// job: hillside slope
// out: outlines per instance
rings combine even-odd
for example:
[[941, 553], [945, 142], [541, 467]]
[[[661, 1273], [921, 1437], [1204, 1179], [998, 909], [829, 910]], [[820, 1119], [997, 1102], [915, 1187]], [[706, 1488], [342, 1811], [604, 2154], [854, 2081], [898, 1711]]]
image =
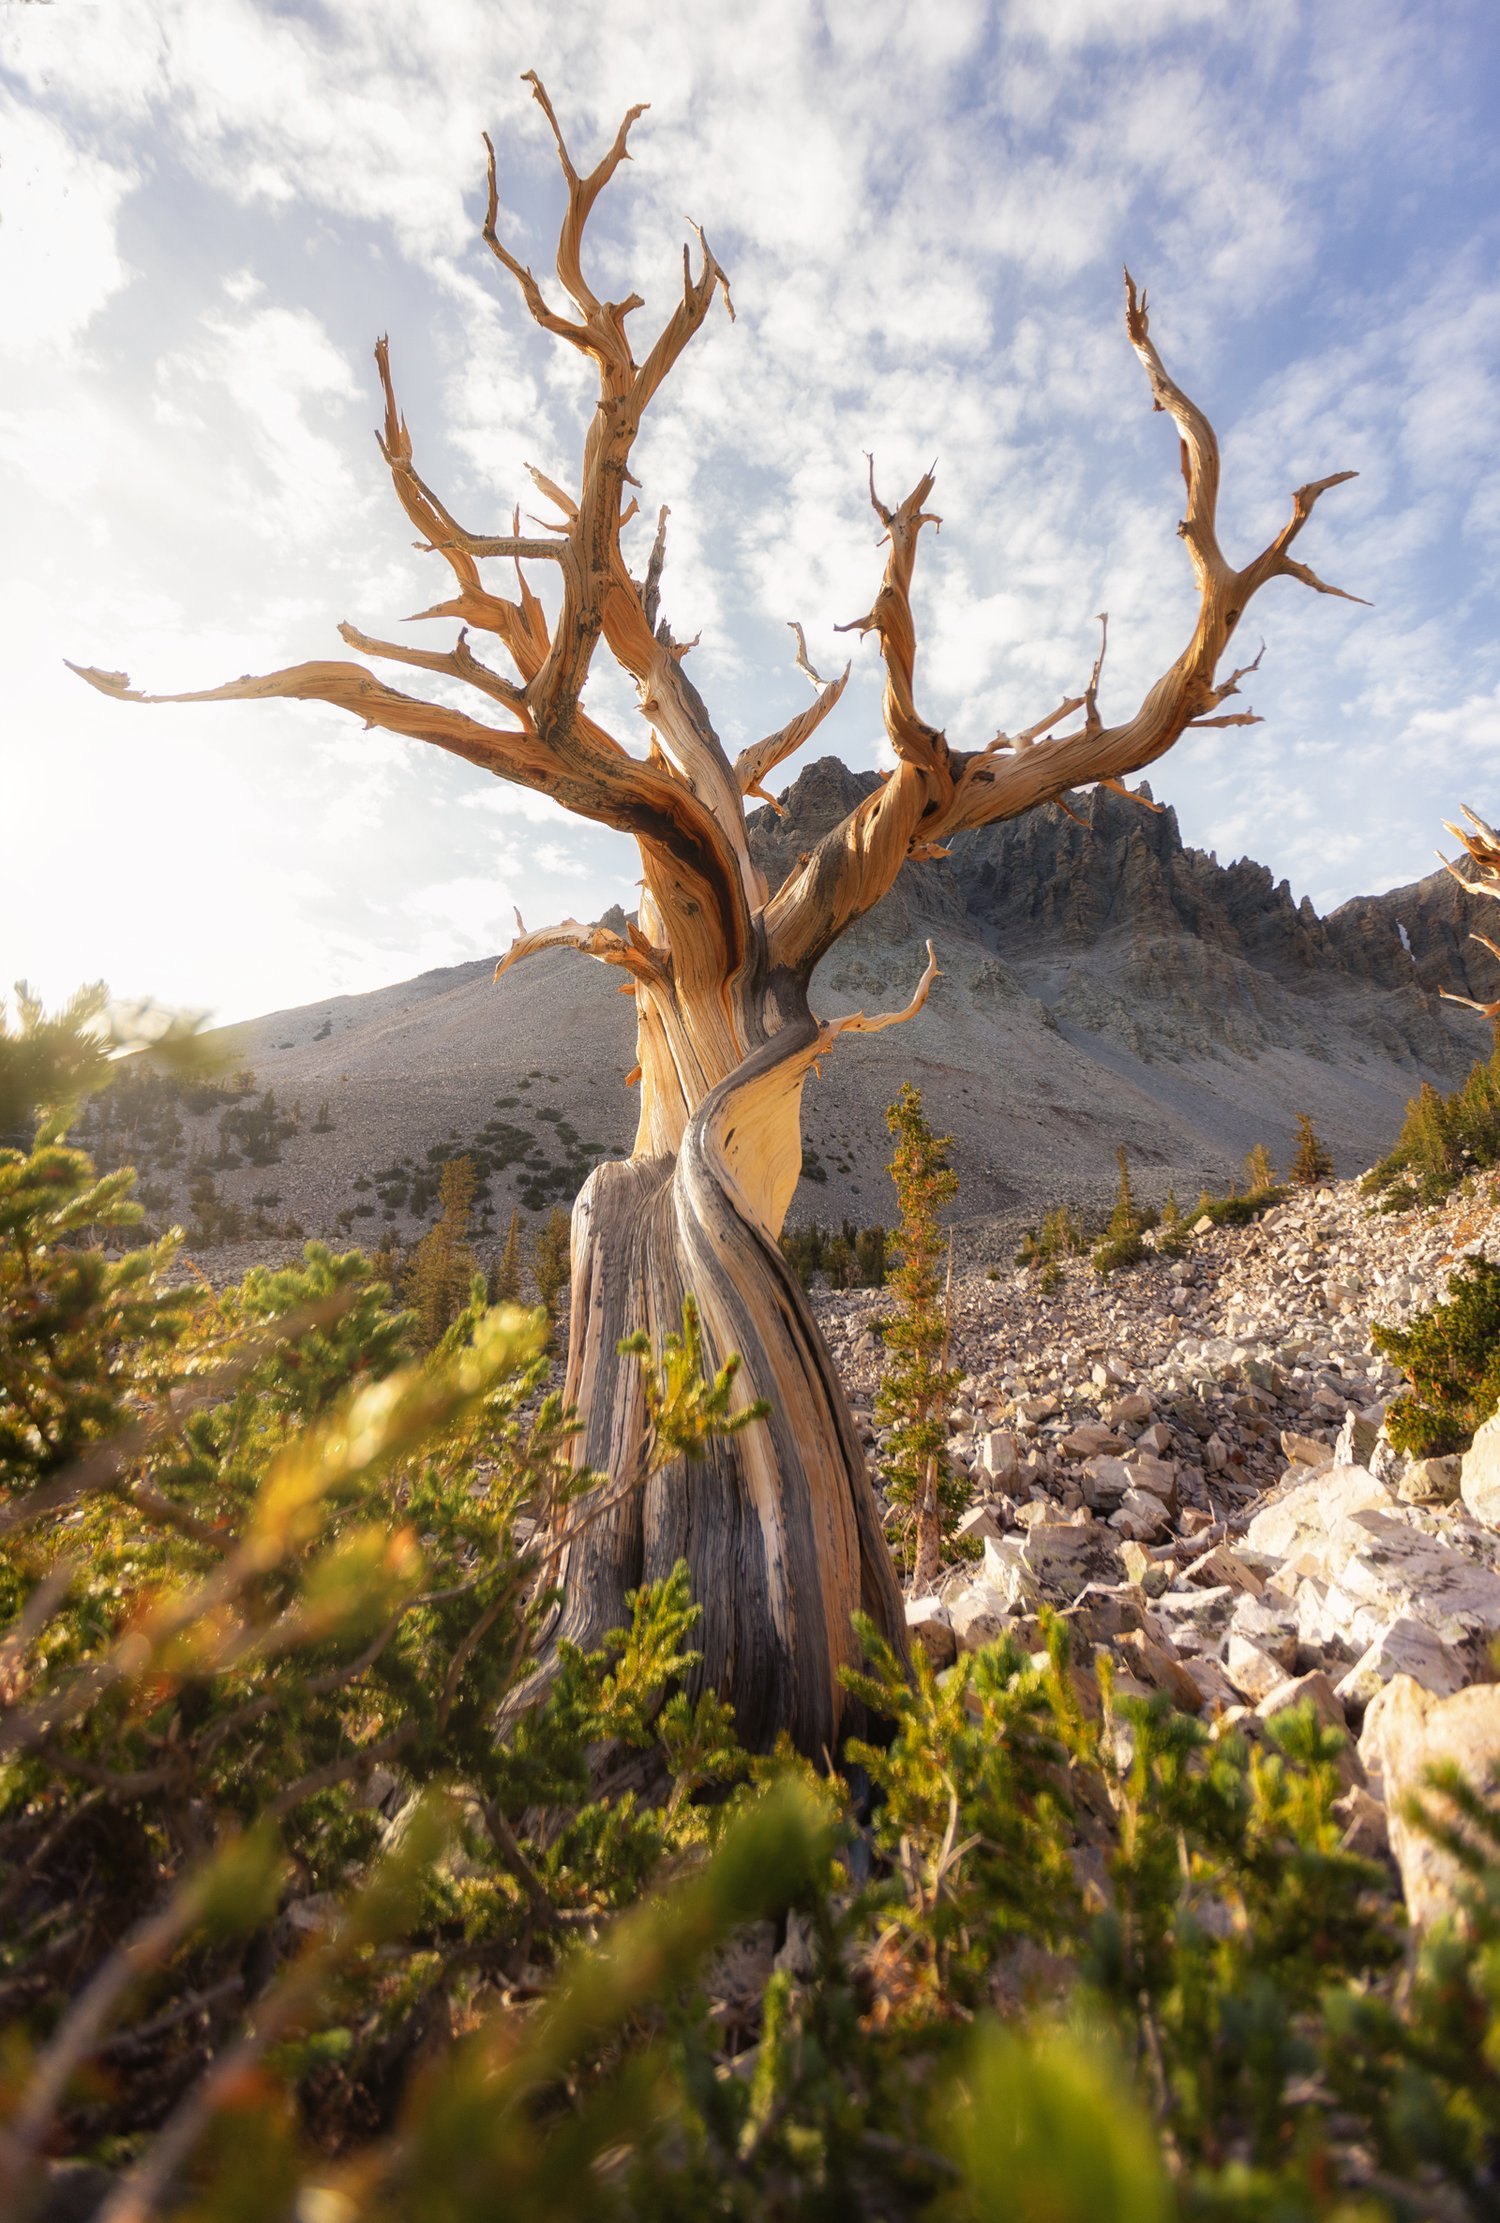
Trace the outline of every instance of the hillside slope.
[[[806, 1088], [806, 1165], [794, 1217], [888, 1219], [884, 1109], [908, 1076], [921, 1084], [933, 1126], [954, 1133], [966, 1221], [1012, 1220], [1062, 1196], [1096, 1200], [1113, 1186], [1116, 1145], [1128, 1147], [1148, 1196], [1229, 1176], [1257, 1140], [1284, 1161], [1298, 1110], [1310, 1112], [1344, 1173], [1363, 1167], [1390, 1142], [1406, 1101], [1425, 1078], [1450, 1087], [1488, 1043], [1484, 1023], [1436, 999], [1437, 986], [1479, 990], [1462, 894], [1445, 874], [1320, 916], [1249, 859], [1226, 866], [1182, 844], [1173, 812], [1151, 809], [1146, 789], [1134, 800], [1097, 789], [1072, 804], [959, 838], [947, 859], [910, 868], [884, 903], [832, 952], [815, 981], [815, 1005], [831, 1015], [904, 1003], [933, 935], [943, 973], [921, 1015], [903, 1029], [845, 1041]], [[634, 1128], [632, 1006], [606, 968], [555, 951], [492, 983], [489, 961], [442, 969], [384, 989], [277, 1012], [234, 1031], [235, 1056], [302, 1119], [271, 1166], [221, 1166], [220, 1195], [269, 1226], [376, 1241], [387, 1228], [405, 1241], [432, 1216], [430, 1167], [462, 1148], [478, 1158], [482, 1179], [481, 1235], [571, 1195], [597, 1156], [629, 1150]], [[755, 814], [751, 840], [773, 881], [876, 782], [830, 757], [811, 764], [783, 796], [784, 815]], [[214, 1154], [216, 1111], [185, 1120], [185, 1149], [160, 1182], [185, 1218], [189, 1161]]]

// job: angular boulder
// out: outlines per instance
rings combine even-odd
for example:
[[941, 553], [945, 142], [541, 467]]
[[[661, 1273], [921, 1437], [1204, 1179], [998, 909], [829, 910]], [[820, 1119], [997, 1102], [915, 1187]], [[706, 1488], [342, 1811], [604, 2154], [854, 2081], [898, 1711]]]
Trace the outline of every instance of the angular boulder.
[[1335, 1686], [1341, 1699], [1358, 1707], [1367, 1707], [1380, 1690], [1400, 1674], [1408, 1677], [1436, 1696], [1451, 1696], [1474, 1679], [1458, 1653], [1418, 1619], [1401, 1614], [1375, 1639]]
[[1492, 1528], [1500, 1528], [1500, 1413], [1478, 1428], [1468, 1451], [1463, 1454], [1460, 1477], [1460, 1491], [1464, 1504], [1475, 1519]]
[[1391, 1506], [1394, 1501], [1389, 1488], [1360, 1466], [1331, 1467], [1284, 1490], [1250, 1520], [1244, 1540], [1247, 1550], [1272, 1559], [1289, 1559], [1310, 1542], [1316, 1548], [1337, 1522], [1365, 1509]]
[[976, 1652], [1006, 1634], [1010, 1626], [1010, 1619], [1004, 1598], [997, 1592], [982, 1585], [973, 1585], [948, 1601], [948, 1617], [959, 1652]]
[[924, 1650], [933, 1666], [940, 1669], [952, 1664], [958, 1647], [947, 1608], [934, 1594], [906, 1600], [905, 1617], [909, 1637]]
[[1398, 1497], [1404, 1502], [1419, 1505], [1442, 1505], [1454, 1502], [1460, 1495], [1460, 1458], [1457, 1454], [1409, 1461], [1396, 1486]]
[[982, 1435], [979, 1440], [979, 1464], [994, 1484], [1006, 1489], [1016, 1478], [1019, 1459], [1019, 1449], [1015, 1433], [1007, 1430], [991, 1430]]
[[1368, 1711], [1360, 1749], [1373, 1775], [1377, 1770], [1383, 1783], [1391, 1847], [1400, 1870], [1409, 1916], [1419, 1928], [1452, 1909], [1463, 1872], [1449, 1854], [1404, 1816], [1406, 1801], [1419, 1794], [1438, 1818], [1453, 1820], [1453, 1808], [1426, 1785], [1427, 1771], [1437, 1763], [1454, 1763], [1471, 1784], [1484, 1791], [1500, 1764], [1500, 1686], [1482, 1683], [1441, 1698], [1406, 1676], [1397, 1676], [1378, 1694]]

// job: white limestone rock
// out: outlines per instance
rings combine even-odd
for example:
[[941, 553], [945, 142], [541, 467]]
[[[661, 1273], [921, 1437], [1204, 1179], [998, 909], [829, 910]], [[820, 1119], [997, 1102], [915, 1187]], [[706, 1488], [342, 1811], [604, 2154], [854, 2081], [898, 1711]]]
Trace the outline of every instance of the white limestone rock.
[[1461, 1460], [1459, 1454], [1410, 1460], [1396, 1483], [1397, 1495], [1403, 1502], [1423, 1506], [1452, 1504], [1459, 1497]]
[[1434, 1695], [1449, 1697], [1474, 1679], [1460, 1655], [1422, 1622], [1404, 1614], [1390, 1624], [1337, 1683], [1336, 1690], [1342, 1700], [1357, 1707], [1367, 1707], [1381, 1689], [1398, 1675], [1406, 1675]]
[[1336, 1525], [1320, 1554], [1332, 1584], [1351, 1605], [1347, 1632], [1363, 1646], [1370, 1644], [1398, 1617], [1410, 1614], [1453, 1648], [1476, 1675], [1485, 1671], [1489, 1649], [1500, 1626], [1500, 1575], [1402, 1520], [1371, 1509], [1358, 1512]]
[[1009, 1616], [1004, 1598], [996, 1591], [982, 1585], [973, 1585], [948, 1601], [948, 1616], [959, 1652], [977, 1651], [1003, 1637], [1009, 1626]]
[[1147, 1493], [1161, 1500], [1164, 1505], [1174, 1508], [1177, 1501], [1177, 1486], [1175, 1469], [1172, 1464], [1147, 1453], [1134, 1452], [1126, 1463], [1130, 1486], [1136, 1490]]
[[1235, 1691], [1252, 1703], [1257, 1703], [1285, 1684], [1287, 1676], [1286, 1666], [1247, 1636], [1231, 1630], [1226, 1640], [1222, 1660], [1225, 1675]]
[[1010, 1430], [991, 1430], [981, 1436], [979, 1447], [979, 1462], [982, 1469], [997, 1487], [1008, 1488], [1016, 1479], [1019, 1457], [1019, 1450], [1016, 1435]]
[[1131, 1471], [1122, 1458], [1111, 1454], [1088, 1457], [1084, 1465], [1081, 1485], [1085, 1501], [1095, 1511], [1108, 1512], [1119, 1506], [1131, 1486]]
[[1391, 1508], [1395, 1503], [1391, 1490], [1360, 1466], [1333, 1466], [1285, 1490], [1250, 1521], [1243, 1542], [1252, 1553], [1284, 1560], [1311, 1542], [1315, 1549], [1339, 1521], [1370, 1508]]
[[1105, 1527], [1091, 1521], [1078, 1525], [1045, 1525], [1031, 1529], [1023, 1545], [1024, 1567], [1053, 1602], [1070, 1602], [1089, 1583], [1115, 1584], [1124, 1578], [1115, 1536]]
[[1170, 1531], [1171, 1523], [1169, 1510], [1160, 1499], [1144, 1491], [1130, 1488], [1116, 1511], [1109, 1515], [1109, 1526], [1135, 1542], [1148, 1543], [1161, 1541]]
[[933, 1594], [909, 1599], [905, 1602], [905, 1617], [909, 1637], [923, 1648], [934, 1667], [940, 1669], [954, 1663], [957, 1646], [947, 1607]]
[[1035, 1606], [1041, 1599], [1041, 1587], [1024, 1559], [1024, 1538], [1019, 1535], [985, 1539], [982, 1587], [996, 1594], [1007, 1611]]
[[1460, 1478], [1460, 1491], [1464, 1504], [1475, 1519], [1492, 1528], [1500, 1528], [1500, 1413], [1478, 1428], [1468, 1452], [1463, 1453]]
[[1391, 1846], [1399, 1868], [1410, 1918], [1420, 1928], [1451, 1909], [1463, 1872], [1443, 1849], [1404, 1819], [1403, 1807], [1410, 1796], [1421, 1793], [1436, 1811], [1452, 1819], [1452, 1809], [1426, 1787], [1426, 1770], [1440, 1762], [1454, 1762], [1471, 1783], [1483, 1791], [1500, 1761], [1500, 1686], [1480, 1683], [1443, 1698], [1429, 1691], [1409, 1676], [1397, 1675], [1378, 1693], [1368, 1710], [1359, 1748], [1373, 1776], [1377, 1771], [1383, 1786]]
[[1263, 1594], [1258, 1598], [1245, 1594], [1236, 1603], [1229, 1624], [1231, 1632], [1254, 1643], [1278, 1663], [1284, 1677], [1295, 1669], [1299, 1644], [1298, 1620], [1294, 1603]]
[[988, 1505], [979, 1505], [968, 1508], [956, 1523], [956, 1534], [960, 1539], [976, 1538], [982, 1542], [987, 1537], [1000, 1537], [1004, 1531], [994, 1511]]

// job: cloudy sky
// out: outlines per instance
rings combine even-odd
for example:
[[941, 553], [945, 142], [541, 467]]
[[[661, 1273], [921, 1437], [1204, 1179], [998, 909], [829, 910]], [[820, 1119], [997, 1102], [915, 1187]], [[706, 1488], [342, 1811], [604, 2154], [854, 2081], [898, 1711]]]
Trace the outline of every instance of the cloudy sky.
[[[598, 156], [628, 103], [652, 102], [591, 231], [599, 291], [644, 293], [637, 334], [670, 308], [689, 220], [701, 222], [733, 282], [737, 323], [716, 312], [657, 404], [636, 451], [644, 514], [672, 507], [665, 606], [731, 749], [780, 723], [808, 697], [789, 655], [794, 617], [824, 667], [848, 653], [832, 629], [868, 608], [881, 560], [863, 483], [867, 448], [893, 500], [936, 455], [942, 534], [923, 537], [919, 696], [959, 746], [1026, 725], [1087, 676], [1101, 608], [1111, 613], [1104, 714], [1125, 716], [1192, 627], [1174, 442], [1122, 334], [1121, 261], [1148, 286], [1161, 351], [1221, 431], [1226, 548], [1241, 560], [1274, 531], [1298, 482], [1346, 467], [1362, 475], [1324, 500], [1300, 552], [1370, 610], [1276, 583], [1255, 608], [1257, 728], [1193, 735], [1151, 773], [1195, 844], [1259, 858], [1320, 907], [1420, 875], [1455, 804], [1500, 808], [1496, 575], [1500, 544], [1500, 15], [1483, 0], [442, 0], [0, 0], [0, 446], [5, 490], [0, 981], [25, 973], [54, 998], [85, 977], [234, 1018], [502, 949], [517, 905], [531, 924], [632, 899], [633, 852], [473, 770], [314, 706], [121, 707], [84, 689], [62, 659], [126, 670], [148, 690], [184, 689], [341, 650], [340, 618], [383, 636], [447, 590], [439, 559], [416, 553], [379, 461], [372, 341], [386, 330], [419, 468], [473, 531], [496, 531], [532, 493], [523, 462], [572, 480], [589, 399], [576, 360], [550, 353], [480, 241], [485, 128], [499, 150], [503, 232], [540, 273], [549, 267], [560, 192], [550, 141], [519, 73], [541, 71], [582, 161]], [[877, 655], [864, 645], [844, 704], [813, 746], [880, 762]], [[633, 699], [601, 665], [590, 699], [622, 734], [641, 734]]]

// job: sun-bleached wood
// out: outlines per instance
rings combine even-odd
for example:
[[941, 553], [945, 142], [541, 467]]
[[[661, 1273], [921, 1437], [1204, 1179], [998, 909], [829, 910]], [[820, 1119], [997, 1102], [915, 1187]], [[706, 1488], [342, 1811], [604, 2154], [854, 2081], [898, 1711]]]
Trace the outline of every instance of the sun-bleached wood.
[[[741, 1354], [741, 1395], [769, 1400], [770, 1415], [691, 1468], [663, 1472], [640, 1495], [613, 1496], [568, 1551], [559, 1633], [588, 1645], [621, 1620], [627, 1591], [686, 1558], [703, 1612], [701, 1677], [731, 1698], [748, 1741], [762, 1745], [784, 1730], [814, 1757], [832, 1751], [848, 1722], [838, 1672], [856, 1654], [850, 1616], [859, 1607], [902, 1650], [904, 1614], [854, 1423], [809, 1305], [777, 1242], [801, 1167], [800, 1110], [806, 1076], [844, 1035], [894, 1023], [919, 1010], [937, 970], [934, 952], [906, 1010], [819, 1024], [808, 1001], [812, 971], [839, 936], [877, 904], [908, 860], [941, 856], [954, 836], [1140, 771], [1192, 728], [1251, 724], [1254, 712], [1222, 708], [1255, 664], [1215, 677], [1252, 595], [1277, 576], [1337, 594], [1290, 553], [1318, 497], [1348, 472], [1299, 488], [1286, 526], [1248, 565], [1233, 566], [1217, 541], [1218, 447], [1209, 421], [1166, 372], [1150, 334], [1145, 297], [1126, 273], [1126, 333], [1180, 439], [1187, 545], [1200, 600], [1191, 640], [1129, 718], [1111, 726], [1098, 708], [1108, 620], [1088, 682], [1024, 728], [961, 751], [919, 711], [911, 588], [934, 472], [891, 508], [868, 486], [889, 552], [871, 610], [847, 630], [874, 636], [885, 670], [883, 723], [897, 762], [890, 774], [771, 891], [751, 855], [744, 805], [837, 707], [849, 675], [823, 680], [796, 624], [797, 664], [817, 691], [811, 706], [730, 761], [659, 608], [669, 512], [661, 508], [642, 576], [630, 572], [622, 538], [637, 513], [630, 459], [643, 415], [716, 299], [733, 315], [727, 278], [704, 237], [684, 254], [681, 296], [640, 360], [626, 332], [640, 296], [601, 301], [585, 277], [581, 250], [590, 210], [627, 155], [634, 107], [599, 164], [580, 176], [541, 82], [528, 78], [553, 134], [567, 194], [555, 263], [564, 309], [499, 238], [496, 162], [489, 140], [484, 240], [543, 330], [592, 361], [598, 384], [575, 492], [532, 472], [557, 521], [490, 535], [466, 531], [418, 473], [381, 339], [382, 453], [419, 545], [447, 564], [454, 591], [419, 616], [458, 622], [453, 646], [426, 652], [341, 627], [345, 644], [372, 660], [465, 682], [484, 717], [391, 686], [360, 662], [315, 662], [181, 696], [138, 694], [123, 673], [81, 671], [101, 691], [130, 702], [313, 699], [444, 750], [636, 838], [644, 873], [638, 916], [623, 935], [575, 921], [516, 937], [498, 972], [543, 948], [571, 947], [619, 969], [637, 1012], [639, 1116], [632, 1157], [597, 1168], [575, 1204], [568, 1392], [584, 1416], [578, 1455], [615, 1476], [634, 1471], [647, 1423], [635, 1362], [618, 1357], [619, 1340], [642, 1328], [658, 1343], [695, 1295], [710, 1360]], [[634, 756], [583, 707], [583, 689], [600, 642], [633, 681], [650, 744]], [[526, 574], [543, 563], [558, 589], [550, 618]], [[470, 636], [490, 636], [512, 669], [499, 672], [474, 652]], [[482, 563], [510, 566], [513, 596], [485, 583]]]
[[[1440, 855], [1440, 862], [1466, 892], [1482, 894], [1500, 901], [1500, 834], [1468, 806], [1462, 806], [1464, 815], [1470, 822], [1470, 830], [1466, 830], [1449, 821], [1444, 821], [1445, 828], [1456, 837], [1476, 868], [1474, 878], [1468, 877], [1456, 862]], [[1445, 990], [1439, 990], [1440, 997], [1471, 1009], [1494, 1021], [1500, 1020], [1500, 1000], [1488, 1002], [1474, 999]], [[1500, 961], [1500, 945], [1481, 932], [1473, 931], [1470, 936]]]

